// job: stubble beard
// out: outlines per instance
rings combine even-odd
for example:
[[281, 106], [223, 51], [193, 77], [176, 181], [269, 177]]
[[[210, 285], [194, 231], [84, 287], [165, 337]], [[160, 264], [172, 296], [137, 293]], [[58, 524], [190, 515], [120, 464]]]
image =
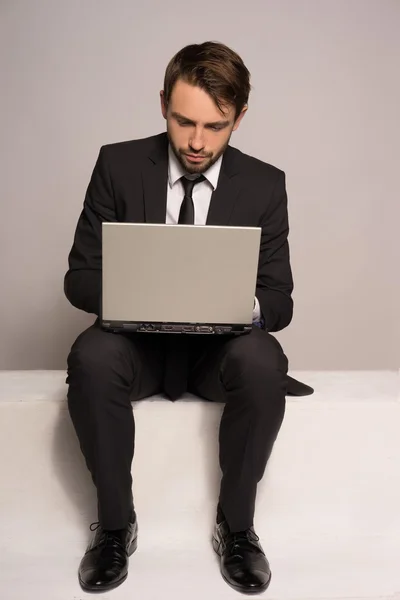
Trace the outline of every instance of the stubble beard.
[[[182, 150], [177, 148], [173, 142], [170, 136], [168, 130], [167, 133], [170, 145], [173, 152], [183, 169], [189, 174], [202, 174], [208, 170], [211, 166], [217, 162], [219, 158], [223, 155], [227, 148], [229, 144], [230, 136], [222, 148], [215, 154], [207, 155], [204, 161], [200, 165], [192, 164], [187, 161], [185, 157], [185, 153], [188, 153], [188, 150]], [[197, 153], [193, 152], [193, 156]]]

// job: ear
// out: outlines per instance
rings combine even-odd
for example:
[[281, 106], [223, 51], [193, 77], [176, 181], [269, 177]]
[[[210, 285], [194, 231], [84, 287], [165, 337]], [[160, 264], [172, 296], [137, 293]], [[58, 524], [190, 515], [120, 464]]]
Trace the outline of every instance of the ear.
[[165, 100], [165, 95], [163, 90], [160, 91], [161, 110], [162, 114], [165, 120], [167, 117], [167, 106]]
[[236, 131], [238, 128], [244, 116], [248, 109], [248, 107], [249, 106], [245, 105], [236, 120], [232, 131]]

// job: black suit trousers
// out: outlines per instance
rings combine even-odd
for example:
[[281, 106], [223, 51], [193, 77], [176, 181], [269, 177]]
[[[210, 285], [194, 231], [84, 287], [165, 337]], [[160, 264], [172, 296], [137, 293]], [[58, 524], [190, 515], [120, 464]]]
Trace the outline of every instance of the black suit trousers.
[[[131, 402], [163, 392], [165, 360], [168, 343], [167, 336], [162, 334], [116, 334], [103, 331], [97, 322], [77, 338], [68, 357], [68, 408], [87, 464], [97, 490], [99, 521], [105, 529], [118, 529], [127, 526], [133, 505], [131, 467], [134, 452], [135, 425]], [[219, 459], [222, 475], [219, 502], [232, 531], [241, 531], [253, 525], [257, 485], [263, 476], [267, 462], [284, 417], [288, 362], [278, 341], [271, 335], [254, 326], [251, 333], [238, 337], [186, 336], [184, 341], [189, 361], [189, 375], [188, 390], [207, 400], [225, 403], [219, 434]]]

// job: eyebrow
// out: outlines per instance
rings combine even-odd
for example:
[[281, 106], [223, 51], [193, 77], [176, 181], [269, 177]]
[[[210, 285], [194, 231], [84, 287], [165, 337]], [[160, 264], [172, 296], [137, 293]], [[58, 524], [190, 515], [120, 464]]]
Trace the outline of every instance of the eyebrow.
[[[220, 127], [222, 128], [227, 126], [231, 122], [228, 120], [223, 120], [214, 122], [208, 123], [206, 123], [205, 126]], [[195, 125], [196, 123], [190, 119], [181, 114], [177, 112], [172, 112], [172, 116], [175, 118]]]

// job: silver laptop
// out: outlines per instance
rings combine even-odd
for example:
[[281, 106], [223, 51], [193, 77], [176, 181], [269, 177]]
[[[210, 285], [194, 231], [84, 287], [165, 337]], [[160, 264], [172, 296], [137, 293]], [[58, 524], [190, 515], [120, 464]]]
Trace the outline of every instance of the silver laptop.
[[253, 310], [260, 246], [261, 228], [242, 227], [117, 223], [102, 223], [102, 309], [101, 320], [103, 328], [114, 331], [163, 333], [209, 334], [241, 334], [251, 331]]

